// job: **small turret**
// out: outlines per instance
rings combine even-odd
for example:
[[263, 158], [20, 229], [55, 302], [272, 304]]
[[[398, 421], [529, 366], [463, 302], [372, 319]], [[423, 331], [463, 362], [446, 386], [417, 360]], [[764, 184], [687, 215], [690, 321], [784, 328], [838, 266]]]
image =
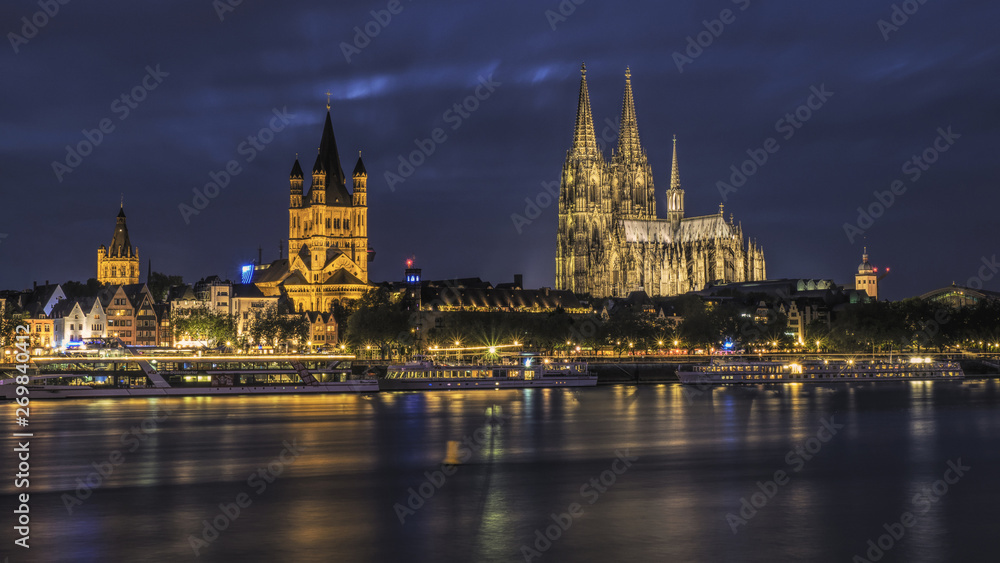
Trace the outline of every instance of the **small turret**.
[[353, 172], [353, 205], [363, 207], [367, 205], [366, 198], [367, 171], [365, 167], [359, 150], [359, 157], [355, 168]]
[[297, 156], [290, 174], [290, 206], [294, 208], [302, 207], [304, 175], [298, 159]]
[[322, 155], [318, 154], [312, 172], [312, 181], [310, 189], [310, 195], [311, 203], [323, 205], [326, 201], [326, 182], [327, 172], [324, 165]]

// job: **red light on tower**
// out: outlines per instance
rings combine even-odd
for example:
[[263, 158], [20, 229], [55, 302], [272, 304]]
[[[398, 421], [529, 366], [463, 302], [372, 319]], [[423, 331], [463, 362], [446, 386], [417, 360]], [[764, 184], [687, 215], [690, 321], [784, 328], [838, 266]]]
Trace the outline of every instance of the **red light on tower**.
[[407, 258], [406, 263], [407, 268], [411, 268], [413, 264], [413, 260], [412, 259], [408, 259]]

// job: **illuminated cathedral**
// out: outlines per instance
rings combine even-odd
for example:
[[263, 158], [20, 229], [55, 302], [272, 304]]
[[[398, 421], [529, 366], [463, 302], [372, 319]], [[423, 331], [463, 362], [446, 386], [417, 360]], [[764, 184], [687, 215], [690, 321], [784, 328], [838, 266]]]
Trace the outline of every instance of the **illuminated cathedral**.
[[275, 264], [256, 283], [265, 295], [276, 294], [279, 283], [298, 311], [330, 312], [333, 303], [359, 299], [370, 287], [368, 276], [368, 262], [373, 256], [368, 244], [367, 172], [360, 155], [352, 174], [353, 190], [347, 190], [347, 178], [342, 167], [336, 142], [328, 102], [326, 117], [317, 156], [311, 170], [309, 188], [305, 188], [305, 175], [298, 159], [294, 162], [289, 179], [289, 212], [288, 259]]
[[607, 160], [597, 144], [584, 65], [582, 72], [578, 109], [572, 147], [567, 153], [560, 185], [556, 266], [556, 288], [597, 297], [620, 297], [641, 290], [654, 297], [675, 295], [703, 289], [707, 284], [764, 280], [766, 275], [764, 255], [761, 248], [744, 237], [741, 226], [724, 217], [722, 204], [714, 215], [685, 217], [684, 194], [679, 177], [676, 136], [674, 140], [671, 180], [666, 195], [667, 210], [665, 219], [658, 216], [652, 171], [639, 138], [630, 72], [626, 70], [626, 82], [617, 148]]

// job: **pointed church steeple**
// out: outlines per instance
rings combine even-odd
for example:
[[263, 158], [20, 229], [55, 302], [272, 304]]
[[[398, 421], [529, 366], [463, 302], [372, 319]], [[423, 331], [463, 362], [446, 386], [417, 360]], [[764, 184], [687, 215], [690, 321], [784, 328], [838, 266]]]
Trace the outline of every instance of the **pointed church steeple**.
[[292, 169], [290, 173], [290, 179], [303, 179], [304, 175], [297, 155]]
[[325, 183], [330, 176], [329, 170], [325, 167], [324, 158], [321, 149], [315, 161], [312, 171], [312, 183], [310, 188], [309, 197], [311, 204], [325, 205], [327, 201], [327, 191], [328, 185]]
[[116, 218], [116, 226], [110, 246], [106, 248], [103, 244], [98, 248], [97, 273], [97, 280], [102, 283], [106, 283], [122, 285], [139, 283], [140, 274], [138, 250], [131, 245], [122, 201], [121, 206]]
[[675, 226], [679, 225], [680, 221], [684, 218], [684, 192], [681, 188], [681, 184], [679, 176], [679, 171], [677, 151], [677, 142], [676, 135], [673, 136], [673, 149], [672, 166], [670, 187], [667, 192], [668, 220]]
[[304, 174], [297, 155], [291, 171], [289, 179], [290, 187], [290, 207], [297, 208], [302, 206], [304, 179]]
[[115, 231], [113, 237], [108, 253], [112, 257], [132, 257], [134, 254], [130, 242], [123, 204], [118, 215], [117, 214]]
[[586, 77], [587, 70], [584, 63], [581, 68], [581, 82], [575, 131], [571, 154], [575, 156], [596, 156], [598, 152], [592, 114]]
[[332, 124], [329, 101], [327, 105], [328, 111], [326, 117], [324, 128], [320, 145], [320, 155], [324, 169], [327, 173], [326, 182], [326, 186], [344, 186], [346, 183], [346, 179], [340, 159]]
[[673, 146], [672, 167], [671, 174], [670, 189], [680, 189], [681, 185], [679, 175], [679, 171], [677, 151], [677, 143], [676, 134], [673, 137]]
[[642, 152], [638, 131], [634, 100], [631, 82], [631, 69], [627, 67], [625, 75], [626, 77], [626, 83], [622, 109], [621, 120], [618, 142], [618, 153], [623, 159], [628, 160], [640, 157]]

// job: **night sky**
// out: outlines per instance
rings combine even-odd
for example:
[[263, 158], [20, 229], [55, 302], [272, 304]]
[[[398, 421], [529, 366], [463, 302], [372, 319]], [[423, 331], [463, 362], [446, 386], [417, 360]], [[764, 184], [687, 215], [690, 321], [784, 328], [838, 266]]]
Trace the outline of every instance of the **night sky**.
[[[779, 147], [737, 191], [726, 194], [725, 208], [765, 250], [769, 278], [828, 278], [850, 284], [866, 243], [875, 266], [892, 267], [882, 295], [896, 300], [984, 274], [984, 288], [1000, 290], [996, 228], [1000, 214], [997, 174], [1000, 74], [999, 3], [984, 1], [904, 1], [892, 29], [892, 1], [815, 2], [758, 0], [581, 2], [559, 1], [449, 2], [403, 1], [386, 26], [372, 22], [389, 1], [245, 2], [221, 12], [224, 1], [68, 2], [36, 31], [21, 29], [41, 9], [35, 1], [9, 0], [0, 5], [0, 21], [7, 40], [0, 52], [3, 81], [0, 242], [0, 288], [29, 288], [32, 282], [82, 280], [96, 275], [96, 248], [110, 242], [122, 193], [132, 242], [157, 271], [182, 275], [190, 283], [213, 273], [236, 279], [238, 266], [255, 259], [262, 244], [265, 263], [277, 258], [279, 241], [287, 237], [288, 173], [298, 152], [307, 171], [315, 158], [330, 90], [333, 121], [344, 169], [349, 175], [361, 148], [369, 174], [370, 244], [378, 252], [370, 274], [372, 281], [401, 280], [405, 258], [414, 257], [428, 279], [478, 276], [499, 284], [522, 272], [527, 287], [553, 286], [557, 212], [553, 202], [519, 233], [510, 216], [526, 214], [525, 198], [550, 203], [544, 184], [557, 181], [572, 138], [581, 65], [585, 60], [597, 133], [608, 131], [607, 154], [616, 144], [611, 127], [620, 115], [626, 65], [631, 67], [640, 134], [652, 165], [661, 217], [670, 176], [671, 138], [676, 133], [688, 216], [716, 213], [722, 198], [717, 182], [725, 180], [771, 137]], [[390, 188], [385, 175], [439, 127], [447, 137], [406, 180]], [[179, 208], [233, 159], [241, 170], [197, 215], [183, 216]], [[851, 243], [844, 229], [898, 180], [896, 200]], [[74, 167], [67, 166], [67, 145], [78, 146], [101, 122], [111, 131]], [[779, 121], [809, 101], [814, 89], [834, 93], [814, 103], [800, 129]], [[923, 170], [911, 161], [950, 128], [957, 136], [927, 154], [937, 161]], [[446, 113], [492, 78], [467, 118]], [[282, 128], [259, 150], [244, 142], [273, 123]], [[700, 32], [707, 47], [684, 53]], [[378, 31], [367, 45], [354, 29]], [[120, 98], [135, 89], [142, 102]], [[287, 111], [289, 124], [271, 119]], [[347, 54], [342, 43], [363, 46]]]

